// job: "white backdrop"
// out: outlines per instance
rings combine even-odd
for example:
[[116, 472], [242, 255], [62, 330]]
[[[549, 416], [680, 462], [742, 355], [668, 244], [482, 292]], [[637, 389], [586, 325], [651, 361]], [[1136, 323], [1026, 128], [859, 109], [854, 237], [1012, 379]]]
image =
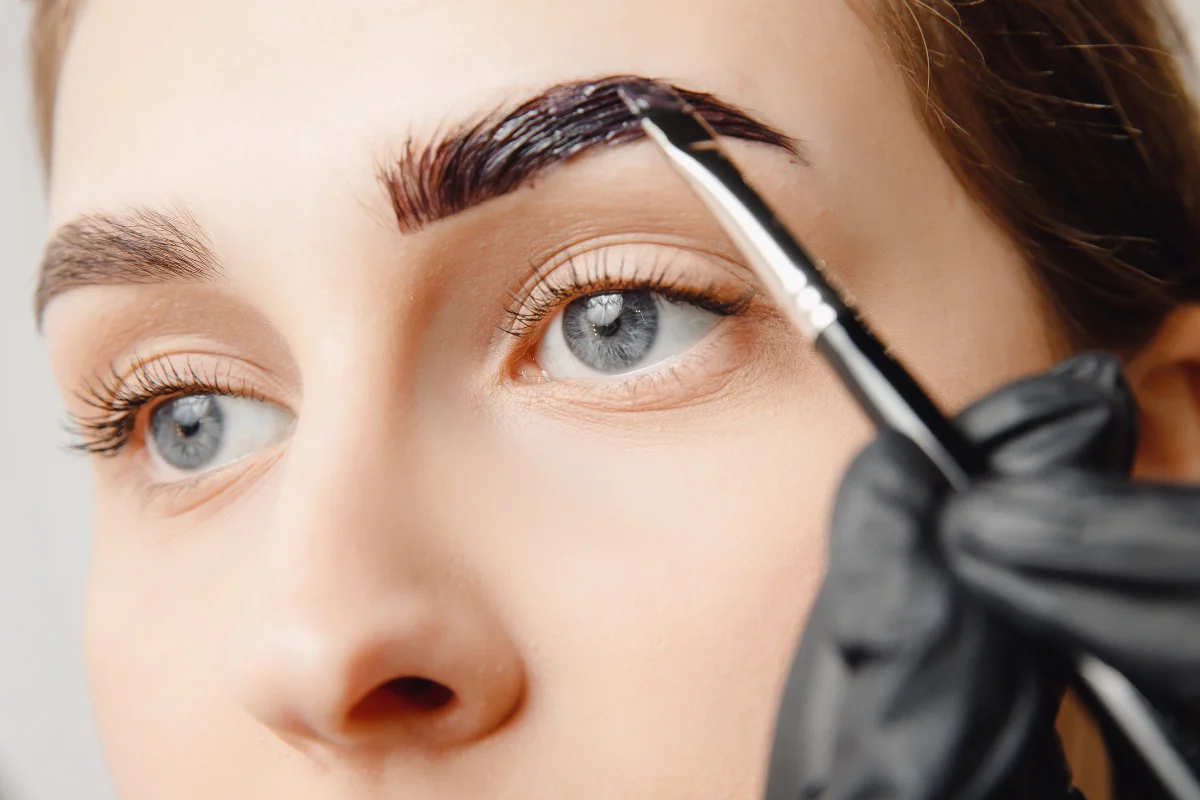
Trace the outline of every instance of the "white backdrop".
[[86, 461], [63, 451], [59, 404], [41, 344], [33, 328], [30, 301], [34, 271], [44, 234], [44, 202], [29, 115], [23, 53], [23, 34], [28, 18], [28, 4], [19, 0], [0, 0], [0, 454], [0, 788], [2, 800], [111, 800], [112, 796], [88, 714], [82, 673], [80, 637], [83, 588], [88, 551], [89, 479]]
[[[28, 15], [27, 4], [18, 0], [0, 0], [0, 800], [109, 800], [113, 798], [89, 718], [83, 681], [80, 640], [82, 598], [88, 552], [89, 480], [85, 461], [63, 451], [59, 404], [30, 312], [33, 275], [44, 234], [44, 201], [31, 129], [22, 42]], [[1200, 0], [1183, 0], [1185, 16], [1200, 24]]]

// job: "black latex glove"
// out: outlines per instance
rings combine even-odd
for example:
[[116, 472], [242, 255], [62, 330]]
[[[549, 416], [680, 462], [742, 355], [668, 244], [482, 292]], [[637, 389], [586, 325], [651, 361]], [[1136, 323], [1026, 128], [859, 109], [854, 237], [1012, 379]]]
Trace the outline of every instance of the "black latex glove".
[[1147, 690], [1187, 708], [1200, 700], [1200, 491], [1191, 487], [1147, 485], [1064, 471], [1044, 478], [1011, 478], [990, 481], [969, 494], [949, 500], [942, 534], [955, 574], [1004, 616], [1039, 637], [1096, 654]]
[[[929, 460], [906, 438], [885, 430], [850, 466], [836, 501], [831, 532], [829, 570], [804, 634], [783, 699], [767, 791], [767, 800], [924, 800], [992, 798], [1055, 799], [1070, 796], [1069, 779], [1052, 725], [1066, 676], [1059, 661], [1031, 645], [956, 583], [938, 551], [943, 507], [950, 491]], [[1065, 363], [1050, 374], [1006, 387], [965, 412], [958, 423], [987, 456], [991, 475], [1044, 475], [1075, 467], [1116, 476], [1128, 470], [1133, 451], [1135, 411], [1115, 361], [1103, 356], [1084, 356]], [[965, 522], [984, 507], [959, 504], [956, 496], [953, 519]], [[973, 550], [978, 542], [964, 534], [954, 537], [956, 551]], [[972, 574], [1002, 574], [973, 559]], [[995, 538], [1004, 539], [1004, 526], [987, 528]], [[1013, 484], [986, 482], [989, 491]], [[992, 587], [1013, 585], [985, 580]]]
[[[939, 534], [950, 569], [972, 594], [1031, 637], [1062, 650], [1091, 652], [1122, 672], [1164, 712], [1176, 746], [1196, 771], [1200, 762], [1198, 702], [1200, 698], [1200, 488], [1136, 483], [1112, 476], [1062, 468], [1035, 476], [993, 476], [964, 494], [947, 498]], [[1140, 799], [1166, 796], [1102, 712], [1099, 718], [1113, 763], [1115, 796]]]

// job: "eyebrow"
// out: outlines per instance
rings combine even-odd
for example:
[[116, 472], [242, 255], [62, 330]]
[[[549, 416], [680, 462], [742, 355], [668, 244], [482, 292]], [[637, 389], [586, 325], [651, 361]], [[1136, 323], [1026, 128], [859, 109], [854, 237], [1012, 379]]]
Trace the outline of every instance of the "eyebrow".
[[[621, 85], [652, 80], [634, 75], [620, 75], [595, 80], [560, 83], [506, 112], [498, 110], [471, 125], [460, 126], [422, 146], [409, 138], [400, 155], [381, 171], [380, 177], [388, 194], [401, 232], [409, 233], [516, 190], [536, 175], [597, 148], [622, 144], [646, 138], [645, 131], [616, 92]], [[808, 163], [799, 142], [741, 109], [708, 94], [669, 84], [721, 135], [779, 147], [804, 164]]]
[[44, 251], [34, 297], [35, 317], [40, 328], [46, 306], [54, 297], [82, 286], [212, 282], [223, 278], [223, 270], [203, 229], [182, 205], [161, 211], [143, 207], [134, 208], [121, 215], [87, 214], [58, 229], [49, 240]]
[[[377, 176], [385, 189], [401, 233], [411, 233], [526, 186], [535, 176], [596, 149], [645, 139], [645, 133], [616, 92], [626, 82], [651, 80], [631, 74], [557, 84], [507, 111], [500, 108], [472, 123], [459, 125], [423, 144], [410, 137], [397, 155], [379, 168]], [[213, 282], [223, 279], [223, 269], [203, 229], [185, 207], [176, 206], [164, 211], [140, 207], [121, 215], [87, 214], [59, 228], [48, 241], [42, 261], [34, 301], [36, 319], [40, 327], [46, 306], [55, 297], [81, 286]], [[801, 143], [737, 107], [709, 94], [670, 84], [721, 135], [780, 148], [802, 164], [809, 163]]]

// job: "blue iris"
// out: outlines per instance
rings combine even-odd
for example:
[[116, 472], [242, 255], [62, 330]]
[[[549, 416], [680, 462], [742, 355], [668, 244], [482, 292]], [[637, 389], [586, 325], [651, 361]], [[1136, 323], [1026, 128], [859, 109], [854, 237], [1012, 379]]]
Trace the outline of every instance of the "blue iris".
[[224, 415], [218, 403], [218, 398], [210, 394], [198, 394], [179, 397], [162, 404], [153, 411], [149, 423], [149, 430], [160, 456], [171, 466], [181, 470], [193, 471], [204, 468], [216, 457], [221, 448], [226, 427]]

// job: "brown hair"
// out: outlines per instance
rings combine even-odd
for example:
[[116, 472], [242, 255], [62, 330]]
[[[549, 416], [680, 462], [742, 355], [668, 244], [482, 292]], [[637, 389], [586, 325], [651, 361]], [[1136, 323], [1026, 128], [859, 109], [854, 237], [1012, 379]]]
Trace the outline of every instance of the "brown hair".
[[1183, 70], [1192, 68], [1185, 36], [1164, 0], [865, 0], [867, 14], [911, 81], [930, 132], [969, 193], [1018, 244], [1061, 320], [1067, 345], [1130, 351], [1147, 342], [1171, 308], [1196, 300], [1200, 286], [1200, 220], [1195, 191], [1200, 185], [1200, 128]]
[[[1184, 77], [1185, 37], [1163, 0], [855, 0], [907, 76], [927, 128], [970, 195], [1020, 246], [1051, 307], [1058, 313], [1067, 347], [1100, 347], [1128, 353], [1146, 342], [1172, 308], [1196, 300], [1200, 289], [1200, 219], [1194, 187], [1200, 187], [1200, 128]], [[30, 48], [40, 142], [48, 158], [59, 69], [80, 0], [36, 0]]]
[[53, 127], [54, 109], [61, 68], [66, 48], [81, 0], [35, 0], [29, 40], [29, 55], [35, 118], [39, 144], [44, 164], [48, 171]]

